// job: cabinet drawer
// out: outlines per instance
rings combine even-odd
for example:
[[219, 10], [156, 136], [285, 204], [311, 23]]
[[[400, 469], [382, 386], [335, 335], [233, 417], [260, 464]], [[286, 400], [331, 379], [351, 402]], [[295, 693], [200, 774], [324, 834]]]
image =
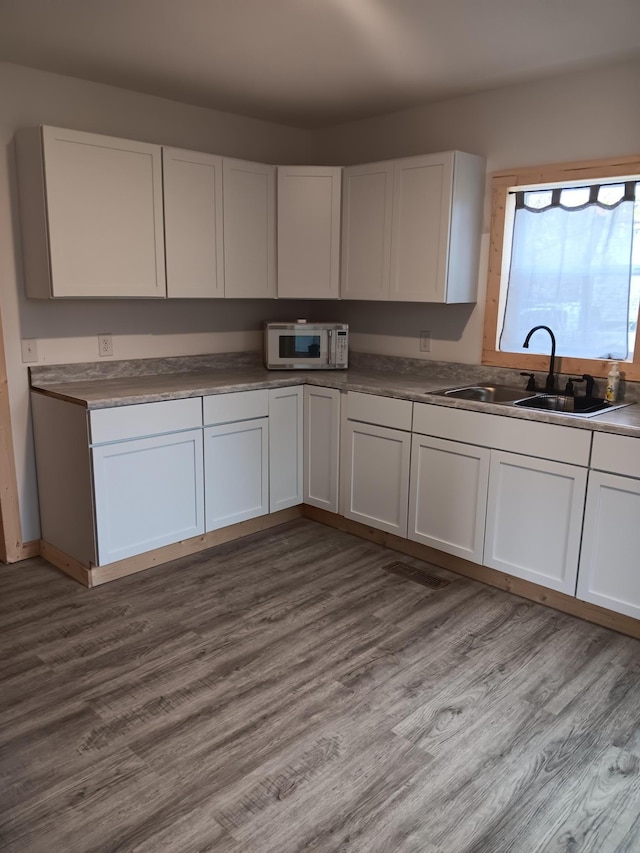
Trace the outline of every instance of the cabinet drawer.
[[434, 405], [416, 403], [414, 409], [414, 432], [522, 454], [584, 466], [588, 466], [591, 441], [591, 431], [568, 427]]
[[268, 416], [269, 404], [269, 392], [265, 388], [260, 390], [237, 392], [207, 396], [203, 398], [203, 417], [205, 426], [264, 417]]
[[97, 410], [89, 412], [91, 443], [96, 444], [136, 438], [202, 427], [202, 405], [200, 396], [185, 399], [147, 403]]
[[634, 437], [603, 433], [595, 433], [593, 439], [593, 447], [591, 467], [598, 470], [619, 474], [632, 477], [640, 478], [640, 440]]
[[407, 431], [411, 431], [413, 402], [357, 392], [347, 392], [347, 419], [359, 421]]

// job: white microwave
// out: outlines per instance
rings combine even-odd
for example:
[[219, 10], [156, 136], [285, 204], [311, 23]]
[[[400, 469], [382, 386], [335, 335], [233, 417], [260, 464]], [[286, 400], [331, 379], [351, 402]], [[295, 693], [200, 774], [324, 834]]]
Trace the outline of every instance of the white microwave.
[[348, 325], [333, 323], [308, 323], [304, 321], [288, 322], [265, 322], [264, 327], [264, 364], [269, 369], [348, 369]]

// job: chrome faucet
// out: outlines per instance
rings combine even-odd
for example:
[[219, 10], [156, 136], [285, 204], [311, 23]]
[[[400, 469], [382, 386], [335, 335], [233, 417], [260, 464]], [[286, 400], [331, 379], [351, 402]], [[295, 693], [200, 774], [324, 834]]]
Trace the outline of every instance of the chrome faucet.
[[549, 371], [546, 379], [545, 388], [545, 392], [549, 394], [556, 394], [555, 379], [555, 362], [556, 340], [553, 332], [547, 325], [536, 325], [527, 334], [522, 347], [529, 348], [529, 342], [532, 335], [538, 330], [545, 330], [549, 333], [551, 340], [551, 351]]

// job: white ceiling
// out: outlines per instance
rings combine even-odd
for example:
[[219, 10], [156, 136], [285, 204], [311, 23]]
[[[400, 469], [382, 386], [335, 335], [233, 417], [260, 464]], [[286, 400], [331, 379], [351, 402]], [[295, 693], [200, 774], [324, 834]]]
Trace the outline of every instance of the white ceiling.
[[195, 104], [303, 127], [318, 127], [392, 111], [451, 96], [605, 63], [640, 53], [640, 0], [0, 0], [0, 59]]

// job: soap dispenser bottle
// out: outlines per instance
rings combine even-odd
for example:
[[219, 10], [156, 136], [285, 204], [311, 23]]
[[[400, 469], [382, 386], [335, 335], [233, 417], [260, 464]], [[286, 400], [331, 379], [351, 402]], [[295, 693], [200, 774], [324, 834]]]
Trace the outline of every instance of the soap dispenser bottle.
[[620, 375], [618, 367], [618, 362], [613, 361], [610, 365], [610, 370], [607, 377], [607, 381], [605, 393], [605, 400], [609, 402], [614, 402], [617, 400]]

